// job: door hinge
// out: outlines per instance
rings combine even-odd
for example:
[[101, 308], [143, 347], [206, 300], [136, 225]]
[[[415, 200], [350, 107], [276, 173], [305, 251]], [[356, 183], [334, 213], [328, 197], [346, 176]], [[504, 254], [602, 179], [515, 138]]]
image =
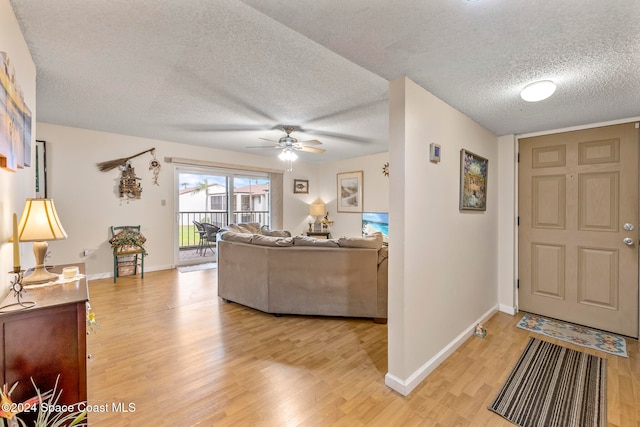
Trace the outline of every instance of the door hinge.
[[517, 161], [519, 164], [520, 160], [520, 153], [517, 153]]
[[517, 226], [521, 225], [520, 224], [520, 219], [518, 215], [517, 220]]
[[517, 279], [517, 289], [519, 289], [519, 279]]

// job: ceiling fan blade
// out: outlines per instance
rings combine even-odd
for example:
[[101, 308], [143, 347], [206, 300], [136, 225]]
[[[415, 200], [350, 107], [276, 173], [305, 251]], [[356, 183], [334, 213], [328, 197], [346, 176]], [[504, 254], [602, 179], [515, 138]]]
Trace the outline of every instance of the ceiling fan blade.
[[322, 142], [321, 142], [317, 140], [308, 140], [304, 141], [297, 141], [300, 143], [306, 145], [304, 146], [318, 145], [322, 145]]
[[248, 146], [244, 148], [253, 149], [281, 149], [282, 147], [278, 145], [267, 145], [263, 146]]
[[316, 129], [300, 128], [298, 131], [313, 135], [326, 136], [339, 139], [348, 140], [358, 143], [368, 143], [372, 142], [371, 138], [357, 136], [355, 135], [344, 134], [326, 131]]
[[262, 137], [257, 138], [259, 139], [275, 143], [277, 143], [280, 141], [277, 141], [270, 139]]
[[326, 150], [313, 147], [301, 146], [303, 147], [297, 148], [300, 151], [308, 152], [313, 153], [321, 154], [325, 152]]

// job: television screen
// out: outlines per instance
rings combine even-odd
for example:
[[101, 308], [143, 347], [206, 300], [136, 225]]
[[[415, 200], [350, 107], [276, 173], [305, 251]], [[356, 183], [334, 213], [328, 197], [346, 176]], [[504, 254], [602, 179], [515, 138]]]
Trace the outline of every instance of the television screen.
[[363, 236], [365, 236], [377, 232], [381, 232], [383, 235], [384, 244], [388, 244], [389, 237], [388, 234], [388, 213], [374, 212], [363, 212], [362, 217], [362, 232]]

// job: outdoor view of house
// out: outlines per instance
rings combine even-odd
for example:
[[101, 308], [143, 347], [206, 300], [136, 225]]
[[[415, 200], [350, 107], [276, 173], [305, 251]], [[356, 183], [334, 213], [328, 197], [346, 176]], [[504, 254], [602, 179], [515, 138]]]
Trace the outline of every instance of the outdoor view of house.
[[270, 183], [268, 177], [252, 177], [229, 175], [216, 175], [186, 172], [179, 174], [179, 200], [180, 248], [190, 248], [198, 245], [198, 236], [193, 221], [212, 224], [221, 227], [231, 223], [257, 222], [262, 226], [270, 226]]

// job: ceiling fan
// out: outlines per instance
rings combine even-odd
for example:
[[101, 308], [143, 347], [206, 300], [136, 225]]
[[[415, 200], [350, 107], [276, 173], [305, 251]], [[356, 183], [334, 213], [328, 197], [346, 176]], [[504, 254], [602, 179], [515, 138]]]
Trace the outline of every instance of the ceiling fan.
[[324, 149], [313, 147], [318, 145], [322, 145], [321, 141], [315, 140], [299, 141], [295, 138], [289, 135], [295, 130], [295, 126], [283, 126], [282, 128], [286, 135], [282, 137], [277, 141], [266, 138], [258, 138], [260, 139], [274, 143], [276, 145], [262, 146], [252, 146], [246, 148], [271, 148], [282, 149], [282, 153], [288, 153], [295, 154], [294, 151], [301, 151], [319, 154], [324, 153]]

